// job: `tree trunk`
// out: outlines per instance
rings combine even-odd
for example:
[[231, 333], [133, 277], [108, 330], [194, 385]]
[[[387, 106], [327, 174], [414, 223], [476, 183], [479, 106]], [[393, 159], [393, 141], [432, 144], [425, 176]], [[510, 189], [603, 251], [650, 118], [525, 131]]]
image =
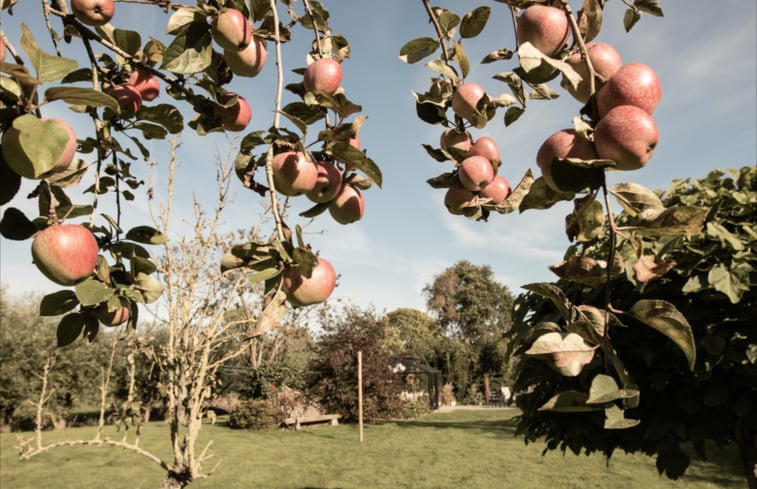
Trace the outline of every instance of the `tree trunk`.
[[484, 383], [484, 387], [485, 403], [487, 407], [490, 406], [491, 397], [490, 380], [490, 375], [488, 372], [483, 374]]
[[736, 442], [739, 448], [742, 464], [749, 489], [757, 489], [757, 413], [751, 413], [740, 420], [736, 428]]
[[182, 467], [175, 467], [170, 470], [161, 484], [160, 489], [181, 489], [189, 485], [192, 480], [190, 472], [188, 467]]

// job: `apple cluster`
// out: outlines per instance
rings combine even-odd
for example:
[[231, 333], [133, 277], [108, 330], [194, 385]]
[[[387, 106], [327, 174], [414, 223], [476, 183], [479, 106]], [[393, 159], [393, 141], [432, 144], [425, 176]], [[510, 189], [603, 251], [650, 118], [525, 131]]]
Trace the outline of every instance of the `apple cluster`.
[[[579, 181], [581, 172], [588, 176], [592, 172], [579, 169], [568, 160], [588, 161], [609, 159], [616, 170], [634, 170], [645, 167], [658, 143], [659, 132], [651, 115], [661, 100], [661, 84], [654, 70], [643, 63], [624, 63], [616, 49], [608, 43], [592, 42], [586, 44], [585, 54], [595, 73], [593, 94], [587, 61], [577, 45], [572, 51], [565, 51], [571, 31], [568, 15], [563, 9], [544, 5], [532, 5], [524, 10], [516, 22], [519, 44], [529, 43], [549, 58], [561, 58], [578, 76], [576, 82], [564, 77], [563, 85], [574, 98], [585, 105], [583, 112], [590, 120], [587, 124], [594, 129], [580, 132], [571, 127], [558, 131], [547, 138], [537, 152], [536, 162], [547, 185], [556, 191], [571, 192], [586, 187], [586, 182]], [[559, 72], [555, 68], [552, 77]]]

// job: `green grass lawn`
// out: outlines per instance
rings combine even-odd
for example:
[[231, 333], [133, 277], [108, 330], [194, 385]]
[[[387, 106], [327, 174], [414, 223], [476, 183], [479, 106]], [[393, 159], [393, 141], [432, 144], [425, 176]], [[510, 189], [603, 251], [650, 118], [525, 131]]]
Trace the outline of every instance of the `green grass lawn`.
[[[645, 456], [618, 454], [608, 464], [602, 456], [577, 456], [551, 452], [542, 457], [543, 443], [524, 445], [522, 439], [513, 437], [512, 411], [494, 410], [430, 414], [415, 421], [387, 422], [365, 426], [365, 443], [359, 444], [357, 426], [320, 427], [299, 431], [280, 431], [264, 432], [231, 430], [221, 425], [203, 427], [203, 440], [214, 440], [212, 450], [220, 464], [213, 477], [191, 484], [191, 488], [248, 489], [396, 489], [401, 488], [424, 489], [501, 489], [605, 489], [609, 488], [638, 489], [726, 489], [747, 487], [736, 463], [736, 453], [718, 454], [718, 462], [695, 460], [683, 480], [673, 481], [658, 476], [653, 459]], [[158, 466], [132, 453], [112, 448], [88, 447], [60, 448], [27, 461], [19, 461], [14, 446], [15, 434], [0, 434], [0, 489], [42, 489], [95, 488], [122, 489], [157, 488], [163, 476]], [[147, 427], [142, 446], [156, 449], [160, 455], [167, 455], [167, 432], [163, 424], [154, 423]], [[44, 433], [48, 440], [90, 437], [93, 428], [77, 428], [59, 432]]]

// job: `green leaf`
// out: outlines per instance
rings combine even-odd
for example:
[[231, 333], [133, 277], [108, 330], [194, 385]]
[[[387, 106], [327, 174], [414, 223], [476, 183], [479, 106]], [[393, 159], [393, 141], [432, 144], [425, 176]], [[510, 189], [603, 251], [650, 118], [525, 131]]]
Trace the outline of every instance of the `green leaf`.
[[567, 377], [574, 377], [580, 374], [584, 366], [593, 359], [597, 346], [590, 346], [579, 334], [573, 333], [549, 332], [538, 337], [524, 354], [534, 356], [549, 363], [551, 367]]
[[45, 92], [45, 97], [48, 101], [61, 100], [73, 105], [82, 105], [95, 107], [100, 106], [104, 106], [108, 107], [116, 113], [120, 113], [120, 107], [117, 101], [110, 96], [98, 90], [83, 87], [63, 86], [49, 87]]
[[57, 346], [62, 347], [73, 343], [81, 334], [86, 324], [86, 318], [84, 314], [80, 313], [72, 313], [63, 317], [58, 325], [56, 332], [57, 340]]
[[573, 199], [575, 194], [571, 192], [560, 192], [555, 190], [549, 186], [543, 177], [540, 177], [535, 180], [528, 193], [523, 200], [518, 211], [523, 212], [529, 209], [547, 209], [551, 207], [556, 203], [562, 201], [568, 201]]
[[447, 64], [441, 59], [434, 59], [426, 63], [426, 67], [427, 67], [433, 71], [446, 77], [453, 81], [455, 84], [461, 79], [453, 67]]
[[625, 12], [623, 20], [624, 27], [627, 32], [631, 32], [630, 31], [634, 26], [641, 18], [642, 14], [640, 10], [632, 8], [628, 8]]
[[491, 11], [490, 7], [484, 6], [480, 6], [464, 15], [460, 27], [460, 34], [462, 38], [473, 38], [480, 34], [485, 27], [490, 15]]
[[167, 236], [156, 229], [146, 225], [142, 225], [131, 228], [126, 234], [126, 239], [138, 242], [139, 243], [156, 245], [165, 244], [167, 241]]
[[746, 262], [729, 268], [724, 263], [719, 263], [711, 268], [708, 273], [707, 279], [711, 286], [728, 297], [731, 303], [735, 304], [739, 303], [744, 295], [750, 291], [750, 276], [751, 268]]
[[326, 211], [329, 207], [329, 201], [324, 203], [319, 203], [304, 211], [299, 214], [302, 217], [308, 218], [312, 218], [316, 217]]
[[460, 67], [461, 73], [463, 78], [467, 77], [470, 70], [470, 64], [469, 60], [460, 42], [455, 42], [455, 57]]
[[511, 59], [514, 53], [508, 49], [499, 49], [488, 54], [482, 59], [481, 64], [488, 64], [496, 61], [503, 60], [507, 60]]
[[680, 205], [665, 209], [648, 209], [640, 213], [633, 222], [638, 227], [634, 230], [646, 236], [655, 237], [674, 236], [678, 235], [689, 236], [695, 236], [701, 232], [710, 209], [700, 207], [686, 206]]
[[581, 34], [585, 43], [592, 41], [600, 32], [603, 20], [603, 12], [602, 7], [605, 0], [584, 0], [583, 7], [579, 13], [578, 23]]
[[91, 277], [75, 285], [75, 293], [76, 297], [83, 306], [92, 306], [106, 301], [115, 294], [115, 290], [104, 283], [94, 278]]
[[561, 288], [556, 285], [548, 283], [532, 283], [522, 286], [522, 288], [540, 296], [544, 297], [552, 301], [557, 308], [563, 318], [567, 321], [571, 321], [573, 317], [571, 310], [572, 305]]
[[589, 393], [589, 397], [586, 402], [589, 404], [604, 404], [619, 399], [626, 399], [639, 396], [639, 391], [631, 389], [620, 389], [614, 378], [604, 374], [598, 374], [592, 381]]
[[507, 127], [519, 119], [520, 117], [525, 111], [522, 107], [518, 106], [511, 106], [506, 110], [504, 118], [504, 122]]
[[4, 159], [9, 167], [18, 174], [28, 179], [38, 179], [53, 168], [63, 154], [69, 141], [69, 134], [63, 126], [54, 120], [42, 121], [33, 114], [25, 114], [13, 120], [12, 126], [18, 132], [10, 139], [4, 135], [2, 147]]
[[[573, 281], [577, 283], [594, 287], [598, 287], [605, 283], [607, 276], [607, 263], [603, 260], [599, 260], [584, 256], [570, 256], [565, 260], [550, 266], [549, 269], [559, 277], [565, 279]], [[620, 257], [616, 254], [616, 261], [613, 265], [611, 272], [612, 279], [624, 273], [624, 267]]]
[[192, 74], [201, 72], [212, 64], [212, 41], [208, 24], [204, 21], [191, 23], [179, 33], [165, 51], [161, 68], [168, 70], [176, 74]]
[[56, 316], [68, 312], [80, 304], [74, 292], [67, 289], [46, 295], [42, 299], [40, 305], [40, 316]]
[[589, 398], [587, 393], [573, 390], [568, 390], [556, 394], [538, 409], [540, 411], [565, 412], [586, 412], [597, 411], [602, 408], [587, 405], [585, 401]]
[[149, 106], [143, 105], [139, 110], [138, 116], [141, 120], [153, 122], [161, 125], [171, 134], [177, 134], [183, 130], [184, 126], [184, 122], [182, 114], [175, 106], [168, 104], [158, 104]]
[[34, 223], [28, 219], [24, 213], [18, 209], [13, 207], [7, 207], [0, 222], [0, 234], [7, 239], [21, 241], [31, 238], [38, 230]]
[[259, 336], [273, 329], [281, 320], [286, 312], [286, 295], [283, 291], [278, 290], [266, 305], [258, 318], [254, 329], [250, 334], [251, 337]]
[[630, 316], [657, 330], [672, 340], [682, 351], [687, 359], [689, 368], [693, 370], [696, 359], [696, 349], [693, 332], [687, 320], [673, 304], [664, 300], [642, 299], [635, 303], [628, 312]]
[[706, 229], [707, 235], [721, 242], [721, 244], [729, 246], [735, 251], [741, 251], [745, 249], [745, 246], [741, 239], [736, 235], [732, 233], [721, 224], [713, 221], [706, 224]]
[[344, 142], [337, 142], [329, 148], [329, 152], [335, 159], [352, 165], [361, 171], [372, 180], [380, 187], [382, 186], [383, 177], [380, 169], [373, 160], [367, 157], [363, 152]]
[[435, 52], [439, 47], [439, 42], [431, 37], [424, 37], [411, 40], [401, 47], [399, 59], [409, 64], [414, 64]]
[[166, 34], [177, 34], [186, 27], [194, 23], [207, 22], [205, 13], [200, 9], [192, 7], [181, 7], [174, 12], [169, 19], [166, 28]]
[[70, 72], [76, 69], [78, 65], [76, 60], [57, 56], [42, 51], [26, 24], [22, 23], [21, 26], [22, 31], [21, 44], [29, 59], [29, 61], [35, 70], [38, 81], [42, 83], [53, 82], [61, 79]]
[[157, 300], [162, 293], [164, 288], [160, 281], [152, 276], [144, 273], [138, 273], [135, 279], [134, 288], [140, 292], [145, 303], [151, 303]]
[[582, 198], [578, 198], [574, 200], [574, 211], [566, 217], [566, 233], [570, 241], [576, 240], [583, 243], [592, 241], [598, 238], [602, 233], [604, 222], [604, 207], [596, 200], [595, 196], [590, 194]]
[[629, 419], [624, 417], [624, 411], [615, 405], [613, 405], [605, 409], [605, 420], [604, 429], [627, 429], [636, 426], [641, 422], [637, 419]]
[[635, 0], [633, 6], [642, 11], [659, 17], [663, 17], [663, 12], [660, 5], [659, 0]]
[[444, 34], [446, 38], [450, 39], [454, 36], [456, 29], [460, 22], [460, 17], [452, 12], [446, 9], [442, 9], [441, 13], [438, 15], [438, 19], [441, 29]]
[[277, 276], [281, 273], [280, 269], [274, 266], [254, 273], [251, 273], [248, 277], [248, 281], [251, 283], [255, 283], [262, 282], [268, 280]]
[[612, 186], [609, 190], [628, 214], [632, 216], [636, 216], [642, 212], [651, 209], [664, 209], [665, 207], [661, 199], [655, 192], [635, 183], [623, 183]]

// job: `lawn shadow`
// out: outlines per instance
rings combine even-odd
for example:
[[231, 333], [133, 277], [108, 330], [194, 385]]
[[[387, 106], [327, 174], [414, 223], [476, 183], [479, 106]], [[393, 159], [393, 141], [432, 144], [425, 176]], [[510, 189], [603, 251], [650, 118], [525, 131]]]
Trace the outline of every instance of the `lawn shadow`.
[[392, 421], [397, 427], [410, 429], [415, 428], [454, 429], [470, 431], [476, 431], [497, 436], [508, 435], [514, 436], [516, 429], [516, 422], [513, 418], [502, 420], [480, 420], [474, 419], [466, 420], [454, 419], [456, 420], [428, 419], [421, 418], [416, 420], [404, 420]]

